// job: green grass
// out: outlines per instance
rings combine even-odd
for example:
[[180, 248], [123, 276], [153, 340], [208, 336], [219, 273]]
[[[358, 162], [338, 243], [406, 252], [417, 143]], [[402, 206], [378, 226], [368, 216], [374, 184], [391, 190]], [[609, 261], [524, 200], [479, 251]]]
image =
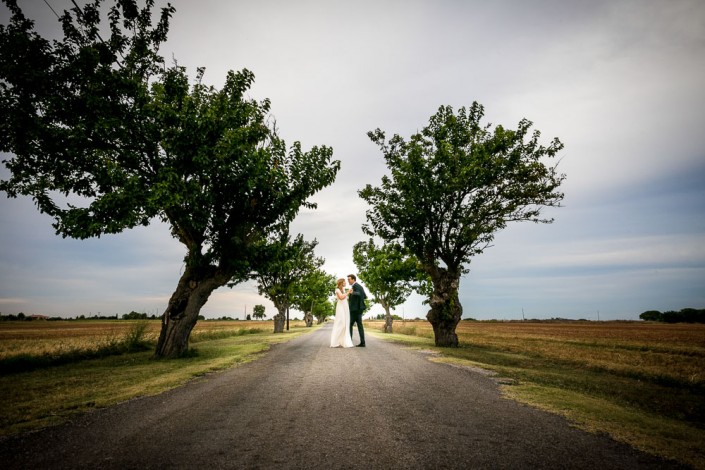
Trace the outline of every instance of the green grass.
[[605, 433], [620, 441], [647, 452], [684, 463], [705, 470], [705, 391], [702, 385], [631, 371], [613, 370], [543, 355], [530, 348], [510, 348], [508, 344], [492, 346], [464, 343], [458, 348], [436, 348], [432, 338], [414, 336], [411, 327], [402, 334], [385, 334], [372, 329], [371, 333], [377, 337], [401, 343], [410, 347], [434, 352], [429, 360], [492, 371], [500, 384], [505, 397], [554, 413], [564, 416], [576, 426], [591, 432]]
[[227, 338], [252, 334], [264, 333], [266, 331], [261, 328], [243, 328], [236, 330], [207, 331], [192, 333], [190, 340], [191, 343], [196, 343], [204, 341]]
[[15, 373], [0, 376], [0, 395], [4, 398], [0, 402], [0, 435], [8, 435], [58, 424], [75, 415], [92, 409], [105, 407], [140, 396], [154, 395], [179, 386], [208, 373], [252, 361], [261, 353], [267, 351], [272, 344], [283, 342], [313, 330], [303, 328], [280, 334], [252, 332], [232, 334], [220, 339], [209, 339], [204, 336], [198, 337], [191, 354], [184, 358], [163, 360], [153, 360], [153, 350], [125, 353], [90, 359], [83, 358], [77, 361], [39, 368], [27, 372]]

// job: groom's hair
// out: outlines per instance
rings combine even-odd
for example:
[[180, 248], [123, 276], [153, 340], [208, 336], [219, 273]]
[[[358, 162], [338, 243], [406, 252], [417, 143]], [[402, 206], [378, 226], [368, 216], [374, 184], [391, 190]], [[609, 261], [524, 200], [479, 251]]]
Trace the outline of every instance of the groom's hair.
[[356, 281], [356, 276], [353, 274], [349, 274], [348, 277], [351, 278], [355, 281]]

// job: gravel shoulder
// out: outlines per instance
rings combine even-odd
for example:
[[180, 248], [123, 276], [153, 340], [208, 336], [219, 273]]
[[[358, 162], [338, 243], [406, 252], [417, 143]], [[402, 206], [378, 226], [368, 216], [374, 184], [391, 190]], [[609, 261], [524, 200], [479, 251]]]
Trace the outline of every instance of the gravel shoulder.
[[482, 373], [428, 361], [426, 355], [368, 335], [366, 348], [329, 349], [330, 325], [274, 347], [256, 361], [225, 371], [215, 373], [160, 395], [132, 400], [106, 409], [92, 412], [63, 425], [0, 440], [0, 461], [4, 469], [27, 468], [223, 468], [498, 468], [643, 469], [682, 468], [609, 439], [573, 428], [564, 419], [502, 398], [496, 382]]

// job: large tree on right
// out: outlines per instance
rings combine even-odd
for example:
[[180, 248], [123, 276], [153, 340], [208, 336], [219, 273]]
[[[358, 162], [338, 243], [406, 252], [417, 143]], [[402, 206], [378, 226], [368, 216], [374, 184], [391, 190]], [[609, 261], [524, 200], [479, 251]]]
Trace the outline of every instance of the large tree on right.
[[451, 106], [441, 106], [423, 130], [411, 136], [408, 141], [396, 134], [388, 141], [380, 128], [367, 134], [380, 148], [390, 171], [377, 188], [369, 185], [359, 191], [359, 196], [370, 204], [363, 230], [368, 234], [378, 236], [387, 242], [399, 242], [418, 258], [433, 283], [427, 318], [434, 328], [436, 346], [458, 347], [456, 327], [463, 314], [458, 294], [460, 277], [468, 271], [472, 257], [481, 253], [491, 244], [497, 232], [513, 221], [529, 221], [549, 224], [554, 220], [541, 215], [545, 207], [559, 207], [564, 195], [558, 190], [566, 175], [557, 172], [557, 163], [548, 164], [564, 146], [556, 137], [546, 146], [539, 144], [540, 132], [531, 129], [533, 124], [525, 119], [520, 121], [516, 130], [481, 123], [484, 113], [484, 107], [475, 102], [468, 108], [461, 108], [455, 113]]

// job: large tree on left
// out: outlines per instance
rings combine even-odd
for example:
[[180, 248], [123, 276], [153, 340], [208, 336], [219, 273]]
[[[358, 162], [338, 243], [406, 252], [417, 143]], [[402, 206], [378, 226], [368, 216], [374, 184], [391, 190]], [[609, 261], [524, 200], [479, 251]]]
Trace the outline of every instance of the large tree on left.
[[173, 7], [162, 8], [157, 25], [152, 24], [153, 0], [140, 7], [135, 0], [121, 0], [109, 9], [107, 24], [101, 22], [101, 1], [65, 12], [61, 18], [64, 38], [50, 41], [39, 35], [14, 0], [3, 0], [11, 12], [9, 24], [0, 26], [0, 150], [11, 155], [4, 163], [11, 173], [10, 179], [0, 181], [0, 189], [12, 197], [31, 195], [40, 211], [51, 215], [58, 235], [84, 239], [149, 224], [156, 216], [169, 224], [173, 235], [187, 247], [183, 273], [165, 311], [155, 356], [172, 357], [181, 355], [188, 349], [188, 339], [202, 306], [214, 290], [257, 269], [253, 252], [269, 234], [285, 229], [302, 207], [316, 207], [307, 198], [333, 182], [339, 168], [329, 147], [315, 147], [305, 153], [298, 142], [288, 149], [268, 122], [270, 101], [257, 102], [244, 96], [255, 78], [250, 71], [229, 72], [222, 90], [202, 85], [203, 69], [199, 69], [194, 85], [190, 85], [185, 69], [176, 65], [167, 68], [157, 51], [166, 38]]

